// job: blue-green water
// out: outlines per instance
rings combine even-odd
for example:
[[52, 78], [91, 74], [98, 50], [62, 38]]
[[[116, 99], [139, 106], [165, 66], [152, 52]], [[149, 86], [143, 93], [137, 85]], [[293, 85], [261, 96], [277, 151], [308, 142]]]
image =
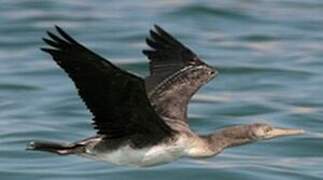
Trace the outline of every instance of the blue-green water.
[[[73, 1], [57, 0], [1, 0], [0, 15], [0, 179], [48, 180], [59, 179], [77, 180], [88, 179], [141, 179], [222, 179], [257, 179], [268, 180], [323, 179], [323, 111], [323, 2], [319, 0], [205, 0], [198, 1], [180, 0], [151, 1], [147, 0], [122, 1], [84, 0]], [[39, 51], [39, 47], [44, 45], [41, 40], [47, 30], [52, 30], [55, 24], [60, 25], [77, 39], [124, 68], [143, 76], [147, 75], [147, 61], [140, 51], [145, 48], [144, 39], [153, 24], [158, 24], [174, 34], [182, 41], [197, 52], [207, 63], [217, 67], [220, 73], [218, 77], [200, 90], [191, 103], [189, 112], [192, 128], [198, 132], [205, 133], [234, 124], [244, 124], [256, 122], [266, 122], [277, 126], [302, 128], [311, 133], [302, 136], [283, 138], [229, 149], [215, 157], [201, 160], [181, 159], [169, 164], [146, 169], [140, 169], [114, 166], [106, 163], [93, 161], [74, 156], [64, 157], [38, 152], [28, 152], [24, 150], [27, 142], [33, 139], [48, 139], [69, 142], [90, 136], [95, 133], [90, 124], [91, 116], [77, 95], [71, 81], [50, 59], [47, 55]]]

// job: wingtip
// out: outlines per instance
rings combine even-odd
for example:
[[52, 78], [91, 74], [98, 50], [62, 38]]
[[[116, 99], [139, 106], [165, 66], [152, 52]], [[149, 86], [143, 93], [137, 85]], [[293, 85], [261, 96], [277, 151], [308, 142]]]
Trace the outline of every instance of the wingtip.
[[48, 48], [44, 48], [42, 47], [38, 49], [41, 51], [46, 52], [46, 49]]
[[61, 31], [62, 29], [62, 28], [55, 24], [54, 26], [57, 31]]
[[151, 37], [154, 38], [152, 37], [159, 35], [152, 29], [150, 30], [149, 31], [150, 37]]
[[151, 57], [152, 59], [153, 57], [156, 52], [152, 50], [149, 50], [146, 49], [142, 50], [142, 52], [150, 61]]
[[145, 49], [141, 51], [143, 52], [142, 53], [147, 56], [149, 54], [150, 50]]
[[46, 52], [48, 52], [49, 48], [47, 48], [41, 47], [40, 50]]
[[46, 33], [49, 37], [52, 37], [54, 35], [51, 31], [47, 30]]
[[42, 39], [45, 43], [50, 45], [51, 44], [54, 42], [49, 39], [44, 37]]
[[162, 34], [160, 33], [164, 32], [166, 31], [162, 29], [164, 28], [160, 28], [162, 27], [157, 24], [154, 24], [152, 29], [150, 30], [150, 34], [154, 34], [152, 33], [157, 34]]
[[149, 37], [146, 37], [145, 40], [146, 44], [148, 44], [148, 46], [151, 40]]
[[57, 50], [49, 48], [43, 47], [41, 48], [40, 49], [40, 50], [51, 55], [55, 54], [57, 51]]
[[64, 37], [65, 33], [66, 34], [61, 27], [60, 27], [56, 25], [55, 24], [55, 29], [56, 29], [58, 33]]
[[150, 37], [151, 38], [147, 37], [145, 40], [146, 44], [151, 48], [154, 49], [158, 49], [158, 45], [156, 44], [155, 40], [154, 40]]
[[[63, 31], [61, 27], [55, 24], [54, 26], [55, 30], [61, 34], [62, 30]], [[47, 31], [48, 36], [50, 34], [55, 34], [51, 32], [52, 31]]]
[[61, 36], [61, 37], [65, 38], [63, 39], [69, 43], [76, 44], [80, 46], [82, 45], [79, 43], [66, 32], [63, 30], [64, 29], [58, 26], [55, 26], [55, 27], [57, 31]]
[[174, 35], [172, 35], [161, 27], [155, 24], [154, 27], [155, 27], [155, 31], [152, 31], [151, 34], [153, 38], [154, 36], [153, 37], [154, 33], [156, 36], [156, 34], [169, 42], [173, 44], [177, 44], [183, 46], [175, 37], [172, 36]]
[[156, 24], [155, 23], [154, 27], [159, 34], [167, 32], [163, 29], [163, 28]]
[[154, 28], [157, 29], [155, 30], [162, 29], [158, 24], [154, 24]]
[[53, 32], [49, 31], [46, 31], [47, 34], [50, 38], [54, 40], [58, 40], [59, 39], [57, 35], [56, 36]]

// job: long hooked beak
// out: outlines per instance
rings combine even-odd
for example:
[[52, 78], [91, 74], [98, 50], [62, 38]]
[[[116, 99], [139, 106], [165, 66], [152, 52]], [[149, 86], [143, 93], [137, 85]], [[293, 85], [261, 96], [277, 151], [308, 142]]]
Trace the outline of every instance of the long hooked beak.
[[285, 128], [274, 128], [270, 131], [269, 131], [265, 138], [268, 139], [274, 138], [277, 137], [286, 136], [290, 136], [301, 135], [305, 133], [306, 132], [302, 129]]

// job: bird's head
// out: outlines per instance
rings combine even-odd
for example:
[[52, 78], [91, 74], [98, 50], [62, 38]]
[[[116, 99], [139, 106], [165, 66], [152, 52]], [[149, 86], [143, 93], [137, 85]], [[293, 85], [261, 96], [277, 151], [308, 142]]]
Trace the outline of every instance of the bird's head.
[[299, 135], [304, 134], [304, 130], [300, 129], [288, 128], [284, 128], [272, 127], [271, 125], [267, 124], [259, 123], [254, 124], [250, 125], [250, 135], [253, 139], [257, 140], [266, 139], [270, 139], [278, 137], [287, 136]]

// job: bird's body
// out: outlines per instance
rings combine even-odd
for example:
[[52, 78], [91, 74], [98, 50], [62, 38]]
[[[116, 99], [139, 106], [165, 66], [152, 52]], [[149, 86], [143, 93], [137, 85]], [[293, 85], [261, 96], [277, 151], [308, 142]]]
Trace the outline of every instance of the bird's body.
[[[73, 144], [57, 144], [59, 147], [55, 149], [55, 153], [61, 155], [65, 155], [74, 154], [82, 156], [91, 159], [105, 161], [118, 165], [143, 166], [149, 166], [161, 164], [170, 162], [179, 158], [183, 156], [189, 156], [191, 152], [189, 151], [191, 143], [190, 139], [188, 137], [181, 135], [168, 140], [168, 141], [159, 143], [159, 144], [142, 148], [136, 148], [131, 145], [131, 143], [127, 143], [117, 146], [116, 147], [113, 139], [108, 142], [102, 136], [97, 136], [80, 141]], [[43, 144], [46, 146], [55, 144], [56, 143], [40, 142], [34, 142], [29, 146], [37, 149], [41, 149], [39, 146]]]
[[302, 134], [303, 130], [295, 129], [273, 128], [267, 124], [260, 124], [242, 125], [225, 128], [217, 132], [206, 135], [200, 135], [192, 132], [188, 124], [187, 109], [189, 101], [199, 88], [215, 77], [218, 71], [203, 62], [190, 50], [165, 31], [158, 26], [155, 26], [156, 31], [150, 31], [150, 37], [145, 40], [152, 49], [142, 51], [150, 60], [150, 74], [145, 80], [119, 68], [79, 43], [58, 27], [56, 27], [61, 37], [49, 32], [47, 33], [51, 39], [43, 39], [52, 48], [42, 48], [42, 50], [50, 54], [55, 62], [65, 71], [74, 82], [79, 94], [93, 115], [94, 127], [98, 130], [97, 135], [71, 144], [65, 144], [49, 142], [34, 141], [29, 144], [28, 149], [51, 152], [61, 155], [67, 155], [74, 154], [97, 160], [102, 160], [119, 165], [150, 166], [173, 161], [183, 156], [196, 158], [213, 156], [221, 152], [226, 148], [248, 143], [263, 139], [269, 139], [281, 136]]
[[107, 143], [103, 141], [99, 142], [94, 148], [88, 148], [89, 146], [86, 147], [86, 153], [81, 154], [81, 155], [91, 159], [107, 161], [114, 164], [119, 165], [144, 166], [149, 166], [161, 164], [165, 163], [170, 162], [179, 158], [185, 154], [185, 150], [187, 145], [187, 141], [182, 136], [177, 139], [171, 141], [173, 142], [163, 142], [156, 145], [142, 148], [134, 148], [129, 144], [125, 144], [116, 149], [109, 150], [106, 146]]

